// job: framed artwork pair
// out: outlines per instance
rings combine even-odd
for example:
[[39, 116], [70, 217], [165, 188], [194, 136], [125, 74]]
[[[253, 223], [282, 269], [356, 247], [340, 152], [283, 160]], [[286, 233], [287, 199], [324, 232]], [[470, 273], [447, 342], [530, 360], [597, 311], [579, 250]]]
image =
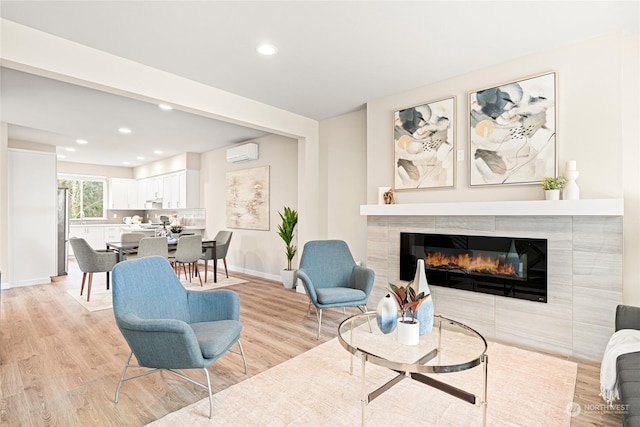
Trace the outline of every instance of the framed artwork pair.
[[[539, 184], [544, 176], [555, 176], [557, 160], [556, 121], [556, 72], [543, 74], [468, 93], [468, 140], [467, 163], [469, 167], [469, 183], [471, 187], [496, 185]], [[394, 163], [394, 190], [450, 188], [456, 188], [457, 149], [456, 142], [456, 97], [450, 97], [394, 111], [393, 159]]]

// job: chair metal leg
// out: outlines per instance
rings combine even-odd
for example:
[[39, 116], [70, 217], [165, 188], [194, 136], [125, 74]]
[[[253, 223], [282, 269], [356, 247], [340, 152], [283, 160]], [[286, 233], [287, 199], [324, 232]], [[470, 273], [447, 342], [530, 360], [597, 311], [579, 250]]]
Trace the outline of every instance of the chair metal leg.
[[116, 391], [114, 401], [116, 403], [118, 403], [119, 397], [119, 392], [122, 384], [124, 380], [127, 369], [129, 366], [130, 361], [133, 354], [133, 352], [130, 352], [130, 354], [124, 367], [119, 380]]
[[114, 402], [118, 404], [120, 390], [123, 382], [151, 374], [160, 371], [166, 371], [185, 380], [208, 390], [209, 396], [210, 409], [209, 418], [212, 419], [213, 409], [213, 404], [210, 377], [206, 368], [203, 368], [207, 380], [206, 384], [204, 384], [176, 371], [172, 369], [152, 368], [148, 371], [128, 377], [126, 377], [126, 372], [129, 367], [133, 367], [142, 368], [139, 365], [130, 363], [134, 352], [131, 352], [121, 374], [115, 395]]
[[322, 314], [322, 309], [320, 309], [316, 307], [316, 313], [318, 321], [318, 331], [317, 338], [319, 341], [321, 328]]
[[128, 358], [124, 368], [121, 375], [117, 388], [114, 400], [115, 403], [118, 403], [119, 397], [119, 393], [122, 383], [126, 381], [148, 375], [156, 372], [161, 370], [163, 370], [159, 368], [151, 369], [149, 371], [129, 377], [125, 377], [126, 372], [129, 367], [141, 367], [138, 365], [133, 365], [130, 363], [133, 352], [131, 352]]
[[237, 343], [238, 343], [240, 349], [240, 353], [242, 357], [244, 366], [244, 372], [246, 376], [248, 372], [247, 365], [247, 364], [244, 351], [241, 343], [239, 339]]
[[209, 419], [212, 419], [213, 409], [213, 404], [211, 387], [210, 380], [210, 376], [207, 369], [203, 368], [205, 372], [206, 377], [207, 381], [207, 386], [209, 397], [210, 408]]
[[245, 356], [241, 342], [238, 339], [237, 343], [239, 347], [239, 351], [234, 350], [230, 349], [228, 351], [235, 354], [239, 354], [242, 356], [244, 367], [244, 371], [245, 375], [248, 373], [247, 364]]

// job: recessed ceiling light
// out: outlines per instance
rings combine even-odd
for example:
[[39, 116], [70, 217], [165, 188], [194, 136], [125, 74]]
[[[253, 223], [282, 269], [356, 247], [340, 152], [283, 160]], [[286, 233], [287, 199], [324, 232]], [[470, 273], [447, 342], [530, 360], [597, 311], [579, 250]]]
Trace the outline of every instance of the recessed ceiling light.
[[122, 162], [123, 165], [130, 165], [130, 162], [126, 161]]
[[76, 149], [72, 147], [65, 147], [65, 150], [69, 152], [73, 152], [77, 150]]
[[137, 160], [142, 160], [146, 159], [142, 156], [137, 156], [137, 158], [136, 156]]
[[165, 104], [158, 104], [159, 108], [165, 111], [169, 111], [173, 109], [173, 107], [169, 105]]
[[77, 138], [76, 143], [79, 144], [83, 145], [88, 144], [88, 141], [83, 139], [78, 139]]
[[159, 155], [163, 154], [163, 151], [159, 150], [156, 150], [155, 149], [154, 154]]
[[58, 154], [57, 157], [58, 159], [62, 159], [66, 158], [66, 156], [62, 154]]
[[256, 48], [259, 53], [266, 56], [270, 56], [276, 54], [278, 51], [276, 47], [270, 44], [265, 43], [260, 45]]
[[131, 129], [124, 127], [122, 127], [118, 129], [119, 132], [123, 134], [130, 134], [132, 132]]

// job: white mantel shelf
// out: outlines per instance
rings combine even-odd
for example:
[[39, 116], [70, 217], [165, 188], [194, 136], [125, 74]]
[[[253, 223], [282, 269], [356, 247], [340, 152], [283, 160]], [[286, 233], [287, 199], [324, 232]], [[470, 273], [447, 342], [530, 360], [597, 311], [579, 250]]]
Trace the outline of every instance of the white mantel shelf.
[[360, 215], [367, 216], [624, 216], [624, 199], [586, 199], [584, 200], [567, 200], [549, 201], [545, 200], [525, 201], [464, 202], [430, 203], [419, 204], [365, 205], [360, 205]]

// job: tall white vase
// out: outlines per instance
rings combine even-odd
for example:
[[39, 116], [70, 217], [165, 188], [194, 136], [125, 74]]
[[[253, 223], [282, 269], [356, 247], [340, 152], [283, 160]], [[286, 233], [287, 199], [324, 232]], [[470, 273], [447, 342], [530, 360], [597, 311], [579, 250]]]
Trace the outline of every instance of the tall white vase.
[[572, 171], [566, 171], [565, 174], [566, 180], [567, 180], [563, 190], [563, 200], [579, 200], [579, 187], [577, 186], [576, 179], [578, 178], [579, 172], [574, 170]]
[[[433, 327], [434, 313], [434, 308], [432, 296], [429, 296], [420, 306], [415, 317], [419, 321], [420, 329], [419, 335], [425, 335], [430, 333]], [[425, 292], [426, 294], [430, 294], [425, 269], [424, 259], [418, 259], [417, 262], [416, 272], [413, 283], [413, 286], [417, 293]]]

